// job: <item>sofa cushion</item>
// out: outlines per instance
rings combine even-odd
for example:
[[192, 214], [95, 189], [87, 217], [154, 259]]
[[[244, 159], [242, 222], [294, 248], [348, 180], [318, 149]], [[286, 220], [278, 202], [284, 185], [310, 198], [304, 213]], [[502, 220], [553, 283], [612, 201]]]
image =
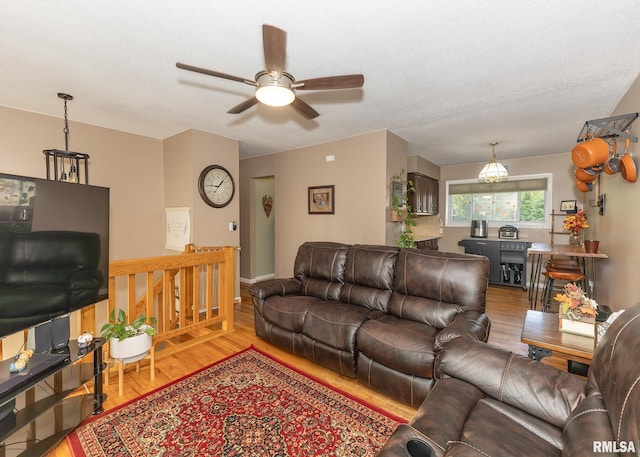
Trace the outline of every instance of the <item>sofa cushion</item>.
[[388, 312], [400, 318], [416, 320], [433, 326], [439, 329], [446, 327], [458, 313], [470, 310], [484, 312], [489, 270], [489, 261], [485, 257], [463, 254], [445, 253], [432, 251], [401, 249], [396, 262], [394, 286]]
[[344, 271], [347, 253], [349, 245], [330, 242], [305, 242], [298, 250], [294, 267], [294, 275], [302, 284], [302, 293], [326, 300], [339, 300], [340, 293], [344, 279]]
[[291, 332], [300, 333], [303, 331], [303, 327], [306, 315], [309, 309], [315, 305], [323, 302], [320, 298], [301, 295], [293, 295], [281, 296], [275, 295], [267, 298], [262, 304], [261, 313], [264, 319], [276, 326]]
[[360, 305], [372, 310], [387, 311], [393, 285], [395, 264], [399, 249], [391, 246], [378, 246], [354, 245], [349, 249], [346, 262], [344, 279], [345, 283], [341, 291], [340, 298], [341, 302]]
[[358, 350], [373, 360], [393, 369], [411, 375], [432, 378], [434, 362], [434, 344], [436, 333], [436, 329], [432, 327], [412, 320], [400, 319], [394, 316], [386, 316], [382, 318], [365, 322], [360, 329], [357, 336], [357, 344]]
[[356, 334], [363, 323], [369, 319], [367, 309], [360, 306], [341, 303], [324, 302], [310, 309], [307, 313], [304, 324], [303, 334], [313, 340], [324, 344], [333, 348], [349, 352], [353, 354], [355, 352]]
[[562, 439], [560, 429], [518, 409], [486, 396], [478, 387], [455, 378], [445, 378], [438, 381], [410, 423], [412, 427], [424, 433], [439, 449], [447, 448], [446, 455], [487, 455], [492, 456], [507, 455], [512, 456], [523, 455], [560, 455]]
[[616, 441], [611, 425], [610, 419], [601, 394], [595, 394], [588, 397], [577, 406], [572, 412], [563, 429], [563, 436], [565, 445], [563, 449], [563, 456], [580, 457], [586, 455], [590, 455], [594, 449], [594, 442], [606, 443], [612, 443]]
[[[445, 455], [467, 455], [510, 456], [545, 457], [561, 455], [561, 436], [559, 430], [537, 419], [498, 401], [490, 399], [483, 399], [476, 404], [466, 419], [459, 438], [450, 442]], [[558, 444], [549, 443], [550, 438]], [[502, 439], [507, 435], [511, 439]]]

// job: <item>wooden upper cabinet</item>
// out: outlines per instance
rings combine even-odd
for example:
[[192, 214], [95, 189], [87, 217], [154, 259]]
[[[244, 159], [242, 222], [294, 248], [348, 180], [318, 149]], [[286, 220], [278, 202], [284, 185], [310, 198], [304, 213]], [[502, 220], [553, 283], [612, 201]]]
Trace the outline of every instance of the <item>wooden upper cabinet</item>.
[[409, 191], [408, 194], [409, 203], [414, 211], [418, 214], [427, 215], [437, 215], [439, 210], [438, 206], [439, 198], [439, 182], [436, 180], [420, 173], [415, 172], [407, 174], [407, 180], [412, 182], [416, 191]]

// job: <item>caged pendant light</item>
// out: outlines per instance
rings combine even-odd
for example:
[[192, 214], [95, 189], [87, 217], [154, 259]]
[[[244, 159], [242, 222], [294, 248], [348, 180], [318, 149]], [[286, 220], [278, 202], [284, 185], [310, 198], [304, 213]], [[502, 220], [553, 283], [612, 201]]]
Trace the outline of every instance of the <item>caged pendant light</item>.
[[[88, 185], [88, 163], [89, 155], [87, 154], [69, 151], [69, 132], [67, 110], [67, 101], [73, 100], [73, 96], [63, 93], [58, 93], [58, 97], [64, 100], [64, 127], [63, 131], [65, 136], [65, 150], [53, 149], [42, 150], [46, 160], [46, 171], [47, 179], [51, 179], [50, 160], [53, 159], [53, 180], [64, 181], [71, 183], [80, 183], [80, 162], [83, 161], [84, 177], [84, 183]], [[68, 174], [65, 165], [65, 161], [69, 163]]]
[[478, 179], [481, 181], [488, 183], [494, 183], [501, 182], [507, 179], [508, 175], [508, 171], [501, 163], [496, 161], [495, 146], [499, 143], [495, 142], [490, 143], [493, 152], [492, 159], [489, 163], [485, 165], [479, 174]]

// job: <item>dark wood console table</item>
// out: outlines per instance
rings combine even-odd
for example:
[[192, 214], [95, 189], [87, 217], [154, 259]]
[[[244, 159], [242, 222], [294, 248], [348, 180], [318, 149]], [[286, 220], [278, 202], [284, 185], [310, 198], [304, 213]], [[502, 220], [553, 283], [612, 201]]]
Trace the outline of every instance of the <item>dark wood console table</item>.
[[[89, 347], [80, 349], [76, 341], [70, 341], [68, 347], [53, 354], [53, 359], [62, 360], [44, 368], [30, 362], [25, 372], [13, 374], [11, 380], [7, 377], [9, 366], [13, 359], [0, 362], [0, 409], [0, 457], [17, 456], [23, 457], [44, 455], [51, 448], [57, 444], [80, 423], [90, 415], [102, 413], [106, 395], [102, 392], [104, 368], [102, 350], [105, 340], [97, 337]], [[93, 381], [93, 392], [77, 393], [78, 389], [89, 381]], [[3, 382], [12, 385], [8, 390], [1, 391]], [[39, 355], [38, 360], [46, 359], [47, 355]]]

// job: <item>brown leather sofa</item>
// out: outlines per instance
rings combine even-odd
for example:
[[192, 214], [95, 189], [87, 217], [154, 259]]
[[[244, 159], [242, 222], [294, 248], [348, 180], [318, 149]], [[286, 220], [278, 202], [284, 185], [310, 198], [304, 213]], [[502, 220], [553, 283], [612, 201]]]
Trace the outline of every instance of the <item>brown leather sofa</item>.
[[368, 386], [402, 402], [415, 406], [420, 405], [432, 387], [434, 360], [441, 346], [458, 335], [486, 342], [490, 329], [490, 321], [484, 313], [489, 269], [489, 262], [485, 257], [433, 251], [404, 249], [388, 246], [352, 245], [327, 242], [308, 242], [299, 247], [295, 262], [293, 278], [267, 280], [253, 285], [250, 290], [253, 299], [256, 331], [258, 336], [292, 353], [304, 356], [343, 375], [356, 378]]
[[[637, 358], [640, 345], [640, 303], [628, 309], [613, 322], [598, 345], [586, 380], [533, 360], [480, 343], [460, 338], [450, 342], [440, 353], [436, 364], [438, 381], [409, 425], [400, 425], [378, 455], [382, 457], [401, 456], [569, 456], [573, 457], [598, 456], [640, 455], [640, 363]], [[412, 455], [406, 451], [407, 445], [415, 450]], [[425, 442], [432, 450], [426, 451]]]

